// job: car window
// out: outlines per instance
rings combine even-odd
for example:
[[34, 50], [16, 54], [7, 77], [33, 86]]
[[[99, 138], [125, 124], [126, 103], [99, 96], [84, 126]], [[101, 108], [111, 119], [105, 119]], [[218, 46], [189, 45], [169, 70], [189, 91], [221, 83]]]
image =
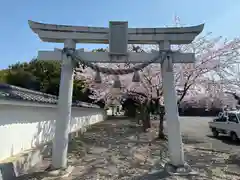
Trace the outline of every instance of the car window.
[[228, 121], [231, 122], [238, 123], [238, 119], [236, 115], [231, 113], [229, 113], [228, 116]]
[[223, 116], [223, 112], [219, 112], [218, 117], [219, 118]]
[[226, 116], [222, 116], [218, 118], [214, 121], [219, 122], [226, 122], [227, 121], [227, 117]]
[[240, 113], [236, 114], [238, 118], [239, 121], [240, 119]]

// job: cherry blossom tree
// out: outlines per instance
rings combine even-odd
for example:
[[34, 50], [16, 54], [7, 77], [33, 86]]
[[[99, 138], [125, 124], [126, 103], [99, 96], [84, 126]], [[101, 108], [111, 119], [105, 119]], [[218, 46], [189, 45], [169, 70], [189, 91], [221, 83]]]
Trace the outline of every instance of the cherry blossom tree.
[[[187, 98], [195, 97], [206, 93], [210, 96], [220, 99], [224, 99], [224, 91], [235, 89], [235, 92], [238, 85], [239, 85], [238, 80], [239, 68], [236, 68], [237, 64], [239, 64], [240, 42], [240, 38], [231, 39], [227, 39], [220, 36], [218, 37], [213, 37], [212, 33], [208, 33], [203, 36], [199, 36], [192, 44], [178, 46], [172, 47], [181, 52], [192, 52], [196, 54], [196, 60], [195, 64], [182, 64], [176, 65], [176, 85], [182, 92], [179, 98], [179, 104], [186, 96], [190, 96]], [[180, 18], [178, 16], [174, 16], [174, 22], [175, 26], [182, 26]]]
[[[239, 56], [240, 40], [236, 39], [228, 41], [221, 42], [221, 37], [211, 39], [206, 37], [201, 37], [189, 45], [185, 46], [178, 47], [178, 50], [184, 52], [192, 52], [196, 54], [196, 61], [194, 65], [178, 65], [179, 70], [176, 73], [176, 85], [182, 88], [182, 94], [180, 97], [179, 102], [187, 95], [191, 95], [188, 93], [196, 93], [196, 90], [201, 91], [204, 86], [206, 90], [207, 89], [205, 86], [209, 86], [209, 82], [214, 86], [219, 85], [219, 90], [223, 90], [222, 86], [225, 84], [228, 77], [232, 72], [232, 66], [235, 66], [239, 60]], [[211, 82], [214, 81], [214, 83]]]
[[[139, 72], [141, 77], [141, 82], [137, 83], [132, 83], [132, 78], [133, 74], [121, 75], [119, 78], [121, 82], [121, 95], [130, 92], [136, 92], [145, 94], [145, 95], [151, 99], [153, 97], [157, 98], [157, 90], [162, 89], [161, 84], [161, 80], [160, 65], [149, 65], [149, 66], [145, 68]], [[97, 101], [103, 98], [106, 103], [111, 99], [111, 95], [112, 96], [111, 92], [111, 88], [113, 84], [115, 76], [101, 74], [101, 78], [102, 80], [101, 84], [96, 84], [94, 81], [95, 76], [95, 72], [89, 68], [84, 68], [86, 69], [80, 68], [82, 69], [78, 69], [78, 73], [77, 74], [78, 78], [83, 78], [88, 82], [89, 88], [91, 88], [96, 93], [91, 97]], [[98, 63], [99, 67], [100, 66], [115, 68], [129, 68], [133, 66], [132, 64], [122, 63], [104, 64]], [[134, 46], [133, 45], [130, 49], [138, 52], [140, 50]]]
[[[209, 33], [204, 36], [200, 36], [192, 44], [177, 46], [172, 46], [172, 50], [183, 52], [191, 52], [196, 54], [196, 62], [193, 64], [175, 64], [174, 67], [176, 88], [179, 93], [178, 103], [180, 104], [184, 99], [189, 100], [195, 99], [200, 101], [201, 98], [195, 98], [207, 94], [211, 99], [215, 99], [214, 104], [218, 98], [219, 100], [218, 104], [221, 106], [224, 104], [222, 100], [225, 91], [231, 89], [237, 89], [240, 83], [239, 74], [235, 72], [236, 64], [239, 63], [239, 57], [240, 39], [237, 38], [232, 40], [224, 39], [221, 37], [213, 37], [211, 33]], [[132, 74], [121, 76], [119, 77], [122, 85], [121, 92], [118, 97], [113, 97], [111, 87], [115, 77], [110, 75], [102, 75], [102, 83], [98, 84], [94, 83], [95, 72], [88, 68], [82, 69], [79, 75], [85, 78], [89, 84], [89, 87], [94, 91], [94, 95], [91, 97], [97, 101], [103, 99], [108, 106], [114, 98], [119, 98], [124, 94], [131, 92], [136, 92], [146, 94], [148, 104], [153, 99], [157, 99], [158, 102], [163, 101], [162, 94], [162, 84], [160, 64], [151, 64], [139, 72], [141, 77], [141, 82], [137, 83], [132, 83]], [[134, 45], [129, 47], [130, 51], [139, 52], [149, 52], [153, 50], [157, 50], [158, 46], [138, 46]], [[102, 66], [114, 68], [128, 68], [133, 65], [127, 63], [120, 64], [98, 64]], [[161, 125], [163, 120], [159, 120]], [[102, 49], [99, 51], [106, 51]]]

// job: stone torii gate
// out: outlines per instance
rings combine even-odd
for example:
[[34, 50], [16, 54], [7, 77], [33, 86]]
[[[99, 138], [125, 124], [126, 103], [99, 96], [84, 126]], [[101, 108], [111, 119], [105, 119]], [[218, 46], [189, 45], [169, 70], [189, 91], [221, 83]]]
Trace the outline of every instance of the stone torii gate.
[[[109, 22], [109, 28], [101, 27], [71, 26], [51, 24], [47, 24], [29, 21], [30, 28], [38, 35], [41, 40], [45, 42], [64, 43], [64, 48], [74, 50], [76, 56], [89, 63], [134, 63], [145, 63], [150, 60], [155, 58], [155, 60], [148, 63], [161, 63], [161, 67], [163, 83], [164, 99], [166, 110], [166, 115], [168, 131], [168, 142], [170, 157], [170, 164], [176, 167], [181, 167], [185, 165], [180, 125], [178, 114], [177, 99], [174, 82], [173, 63], [195, 63], [195, 53], [183, 53], [171, 51], [171, 44], [188, 44], [192, 42], [198, 34], [200, 34], [204, 26], [203, 24], [197, 26], [178, 28], [128, 28], [128, 22]], [[56, 168], [63, 168], [67, 166], [67, 155], [68, 131], [71, 114], [73, 79], [74, 69], [76, 66], [76, 61], [59, 50], [52, 51], [38, 51], [38, 59], [43, 60], [63, 60], [62, 66], [58, 105], [58, 111], [56, 123], [55, 136], [53, 144], [53, 150], [52, 165]], [[77, 43], [90, 43], [109, 44], [110, 52], [83, 52], [83, 50], [75, 50]], [[143, 52], [141, 53], [127, 52], [127, 44], [159, 44], [159, 52], [147, 53]], [[166, 53], [170, 52], [166, 57], [164, 61], [160, 55]]]

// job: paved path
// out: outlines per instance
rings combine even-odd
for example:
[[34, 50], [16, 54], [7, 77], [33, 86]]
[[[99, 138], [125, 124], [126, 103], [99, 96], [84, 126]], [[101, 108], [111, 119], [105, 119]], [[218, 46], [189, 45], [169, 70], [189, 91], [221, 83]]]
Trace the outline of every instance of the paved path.
[[231, 151], [235, 152], [240, 151], [240, 142], [236, 143], [232, 142], [228, 137], [224, 136], [222, 136], [218, 138], [217, 139], [213, 137], [211, 132], [208, 126], [208, 122], [212, 120], [214, 118], [208, 117], [180, 117], [181, 127], [184, 138], [190, 141], [196, 141], [196, 146], [203, 147], [207, 147], [212, 148], [218, 150], [224, 150]]

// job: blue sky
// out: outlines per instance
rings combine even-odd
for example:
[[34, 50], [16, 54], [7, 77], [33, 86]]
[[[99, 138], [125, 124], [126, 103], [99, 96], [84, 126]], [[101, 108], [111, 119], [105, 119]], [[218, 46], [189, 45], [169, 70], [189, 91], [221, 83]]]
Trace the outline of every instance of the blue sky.
[[[28, 25], [28, 19], [41, 22], [50, 23], [73, 25], [100, 26], [108, 26], [108, 21], [113, 20], [127, 20], [129, 23], [129, 27], [159, 27], [167, 25], [173, 25], [174, 14], [180, 17], [182, 23], [186, 25], [196, 25], [201, 23], [205, 23], [205, 32], [212, 31], [214, 36], [222, 35], [223, 37], [232, 38], [240, 36], [240, 0], [148, 0], [87, 0], [30, 0], [1, 0], [0, 13], [0, 44], [1, 54], [0, 69], [4, 68], [13, 63], [20, 61], [28, 61], [37, 55], [38, 50], [52, 49], [55, 47], [62, 47], [62, 44], [56, 44], [41, 42], [35, 34], [30, 29]], [[81, 47], [90, 49], [98, 47], [100, 45], [91, 45], [81, 44], [77, 47]]]

